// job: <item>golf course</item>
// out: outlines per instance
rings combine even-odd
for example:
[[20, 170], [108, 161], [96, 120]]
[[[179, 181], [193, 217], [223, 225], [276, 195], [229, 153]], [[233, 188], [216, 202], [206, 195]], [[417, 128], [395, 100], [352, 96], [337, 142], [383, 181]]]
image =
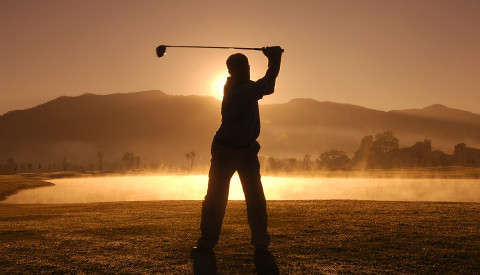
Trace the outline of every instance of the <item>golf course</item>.
[[[269, 220], [269, 231], [272, 237], [271, 250], [282, 274], [335, 274], [342, 273], [365, 274], [433, 274], [478, 274], [480, 270], [480, 203], [447, 202], [412, 202], [345, 200], [276, 201], [267, 201]], [[189, 252], [199, 236], [201, 201], [197, 200], [149, 201], [61, 204], [0, 204], [0, 274], [47, 274], [58, 273], [81, 274], [193, 274]], [[255, 274], [245, 205], [244, 201], [229, 201], [219, 243], [215, 248], [218, 274]], [[18, 175], [9, 177], [10, 182], [26, 182]], [[32, 185], [38, 185], [41, 180], [30, 179]], [[26, 187], [17, 183], [18, 188]]]
[[267, 275], [290, 274], [480, 274], [480, 0], [360, 1], [187, 1], [129, 0], [76, 1], [0, 0], [1, 43], [0, 90], [0, 275], [95, 274], [248, 274]]

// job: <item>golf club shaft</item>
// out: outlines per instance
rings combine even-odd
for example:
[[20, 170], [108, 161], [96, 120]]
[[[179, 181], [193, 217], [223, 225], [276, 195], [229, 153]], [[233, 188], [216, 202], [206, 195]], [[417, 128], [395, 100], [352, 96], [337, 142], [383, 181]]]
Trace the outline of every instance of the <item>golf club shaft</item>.
[[168, 47], [187, 48], [202, 48], [221, 49], [230, 49], [249, 50], [257, 50], [261, 51], [263, 49], [261, 48], [240, 47], [234, 47], [216, 46], [184, 46], [168, 45], [164, 45], [162, 46]]

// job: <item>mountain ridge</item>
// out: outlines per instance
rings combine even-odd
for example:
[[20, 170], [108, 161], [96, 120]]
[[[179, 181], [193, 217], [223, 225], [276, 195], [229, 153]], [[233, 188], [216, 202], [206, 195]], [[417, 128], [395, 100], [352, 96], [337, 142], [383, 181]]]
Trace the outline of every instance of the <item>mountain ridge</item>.
[[[195, 149], [199, 161], [208, 162], [210, 141], [221, 123], [220, 108], [221, 102], [214, 97], [191, 95], [170, 95], [157, 90], [139, 92], [98, 95], [88, 93], [74, 97], [63, 96], [28, 109], [11, 111], [0, 116], [0, 158], [13, 157], [27, 161], [57, 160], [64, 157], [81, 161], [92, 161], [98, 151], [103, 150], [107, 158], [118, 159], [125, 151], [132, 151], [146, 159], [158, 159], [163, 162], [184, 161], [184, 153]], [[391, 130], [400, 140], [402, 147], [427, 138], [432, 140], [432, 147], [451, 152], [455, 144], [463, 142], [473, 146], [480, 146], [480, 115], [444, 106], [433, 105], [420, 109], [381, 111], [351, 104], [339, 103], [302, 98], [297, 98], [285, 103], [260, 105], [262, 129], [259, 141], [262, 146], [261, 155], [298, 157], [306, 154], [317, 155], [331, 148], [341, 149], [351, 155], [358, 147], [363, 136]]]
[[[327, 101], [321, 101], [316, 99], [310, 98], [293, 98], [288, 101], [281, 103], [271, 103], [263, 104], [259, 101], [259, 106], [268, 105], [279, 105], [300, 102], [311, 102], [331, 104], [350, 106], [352, 107], [377, 111], [380, 112], [419, 112], [428, 111], [435, 110], [433, 111], [443, 110], [456, 111], [480, 117], [480, 114], [469, 111], [449, 107], [442, 104], [436, 103], [427, 106], [422, 108], [397, 109], [385, 111], [379, 110], [349, 103], [343, 103]], [[99, 97], [108, 96], [116, 96], [148, 94], [152, 94], [165, 96], [188, 97], [192, 96], [195, 97], [202, 97], [218, 99], [212, 96], [198, 95], [174, 95], [168, 94], [160, 90], [145, 90], [145, 91], [122, 93], [98, 94], [87, 92], [77, 96], [60, 96], [56, 98], [29, 108], [21, 109], [22, 110], [17, 109], [8, 111], [0, 116], [1, 117], [11, 112], [24, 111], [39, 107], [45, 104], [68, 98], [77, 98], [95, 96]]]

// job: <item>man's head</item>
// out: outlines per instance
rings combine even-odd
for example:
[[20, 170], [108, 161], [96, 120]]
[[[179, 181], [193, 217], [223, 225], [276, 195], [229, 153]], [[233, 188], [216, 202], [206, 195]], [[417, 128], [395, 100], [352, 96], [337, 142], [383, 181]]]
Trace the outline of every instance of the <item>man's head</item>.
[[229, 73], [233, 78], [241, 82], [250, 80], [250, 68], [248, 60], [248, 58], [244, 55], [240, 53], [236, 53], [228, 57], [227, 61], [226, 62]]

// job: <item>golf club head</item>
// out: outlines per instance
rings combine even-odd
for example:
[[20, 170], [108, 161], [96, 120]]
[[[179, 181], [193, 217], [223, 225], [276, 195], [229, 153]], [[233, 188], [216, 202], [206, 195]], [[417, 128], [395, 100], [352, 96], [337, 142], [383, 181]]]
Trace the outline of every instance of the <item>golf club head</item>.
[[156, 53], [159, 58], [164, 56], [164, 55], [166, 51], [166, 47], [165, 45], [161, 45], [156, 48]]

